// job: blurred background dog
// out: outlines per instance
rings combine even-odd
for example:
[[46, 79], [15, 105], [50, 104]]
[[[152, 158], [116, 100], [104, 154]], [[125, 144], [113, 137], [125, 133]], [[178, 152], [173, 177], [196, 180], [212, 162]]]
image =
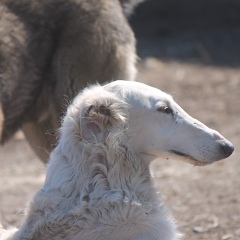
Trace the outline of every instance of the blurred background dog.
[[47, 0], [39, 1], [25, 0], [21, 1], [9, 0], [0, 0], [0, 7], [0, 129], [0, 139], [2, 144], [11, 138], [17, 130], [22, 129], [28, 141], [39, 157], [46, 162], [49, 154], [57, 141], [55, 132], [60, 126], [61, 118], [65, 112], [67, 105], [80, 90], [88, 84], [108, 81], [116, 79], [123, 79], [134, 80], [136, 72], [135, 63], [136, 59], [134, 35], [126, 17], [140, 1], [130, 0]]

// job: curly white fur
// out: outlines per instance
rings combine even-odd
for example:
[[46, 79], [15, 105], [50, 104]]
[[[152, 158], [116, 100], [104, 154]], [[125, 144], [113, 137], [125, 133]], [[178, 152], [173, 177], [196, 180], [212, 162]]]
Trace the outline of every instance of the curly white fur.
[[[158, 90], [136, 82], [129, 82], [117, 81], [105, 86], [93, 86], [79, 94], [69, 108], [62, 124], [60, 142], [52, 153], [45, 183], [43, 187], [35, 196], [29, 207], [25, 222], [18, 232], [10, 237], [10, 239], [19, 240], [31, 239], [44, 240], [48, 239], [55, 240], [65, 239], [74, 240], [175, 240], [180, 237], [173, 220], [168, 214], [159, 198], [149, 167], [150, 161], [156, 158], [156, 151], [149, 152], [149, 148], [143, 149], [140, 145], [148, 143], [135, 140], [140, 133], [136, 132], [137, 117], [140, 112], [146, 112], [147, 105], [155, 117], [155, 105], [148, 103], [159, 101], [166, 103], [171, 101], [172, 111], [179, 110], [178, 116], [172, 117], [165, 113], [157, 112], [158, 119], [163, 119], [174, 122], [181, 114], [181, 110], [168, 95]], [[214, 149], [216, 144], [224, 140], [221, 135], [216, 136], [216, 132], [205, 127], [205, 138], [214, 138], [216, 143], [212, 144]], [[192, 161], [199, 161], [195, 157]], [[205, 163], [205, 159], [198, 159]], [[158, 151], [167, 151], [163, 148]], [[171, 148], [168, 152], [172, 155]], [[149, 130], [143, 128], [143, 132]]]

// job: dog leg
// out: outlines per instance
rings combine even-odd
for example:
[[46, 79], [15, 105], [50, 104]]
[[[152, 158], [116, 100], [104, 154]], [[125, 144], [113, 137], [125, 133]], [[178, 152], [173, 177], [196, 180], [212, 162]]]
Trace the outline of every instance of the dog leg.
[[48, 119], [44, 122], [39, 123], [37, 122], [29, 122], [24, 124], [22, 128], [23, 131], [31, 147], [41, 160], [45, 163], [47, 163], [49, 159], [49, 153], [54, 149], [57, 137], [55, 131], [54, 133], [55, 128]]

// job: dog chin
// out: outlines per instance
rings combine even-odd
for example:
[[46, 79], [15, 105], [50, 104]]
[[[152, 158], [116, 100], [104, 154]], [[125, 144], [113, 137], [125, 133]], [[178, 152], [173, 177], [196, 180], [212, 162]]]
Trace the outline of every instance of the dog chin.
[[203, 161], [205, 162], [196, 159], [187, 154], [173, 150], [170, 151], [170, 152], [172, 155], [173, 159], [180, 160], [191, 164], [195, 166], [205, 166], [210, 164], [213, 162], [207, 162]]
[[[143, 152], [139, 153], [138, 156], [139, 157], [146, 162], [151, 163], [153, 160], [165, 158], [166, 159], [171, 159], [186, 162], [191, 164], [195, 166], [203, 166], [211, 164], [213, 162], [205, 162], [198, 160], [194, 158], [189, 155], [175, 151], [169, 151], [168, 154], [163, 154], [159, 156], [156, 155]], [[169, 155], [170, 152], [170, 157]]]
[[183, 157], [183, 159], [180, 159], [183, 161], [191, 164], [195, 166], [205, 166], [211, 164], [211, 162], [203, 162], [195, 159], [189, 156], [187, 157]]

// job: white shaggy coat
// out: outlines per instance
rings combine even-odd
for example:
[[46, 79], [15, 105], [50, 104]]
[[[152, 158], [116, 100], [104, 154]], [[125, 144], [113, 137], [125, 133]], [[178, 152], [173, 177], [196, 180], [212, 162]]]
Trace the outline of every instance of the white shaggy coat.
[[[151, 161], [160, 157], [172, 157], [191, 162], [197, 165], [203, 165], [228, 157], [233, 147], [230, 142], [223, 138], [220, 134], [187, 115], [173, 100], [170, 96], [156, 89], [140, 83], [124, 81], [118, 81], [102, 86], [93, 86], [80, 93], [68, 109], [61, 128], [61, 138], [57, 147], [52, 153], [45, 183], [43, 187], [35, 196], [29, 207], [26, 219], [19, 231], [8, 238], [18, 240], [28, 239], [45, 240], [49, 239], [54, 240], [66, 239], [73, 240], [176, 240], [180, 237], [173, 220], [168, 214], [159, 198], [149, 167]], [[224, 153], [223, 148], [228, 149], [229, 153]]]

